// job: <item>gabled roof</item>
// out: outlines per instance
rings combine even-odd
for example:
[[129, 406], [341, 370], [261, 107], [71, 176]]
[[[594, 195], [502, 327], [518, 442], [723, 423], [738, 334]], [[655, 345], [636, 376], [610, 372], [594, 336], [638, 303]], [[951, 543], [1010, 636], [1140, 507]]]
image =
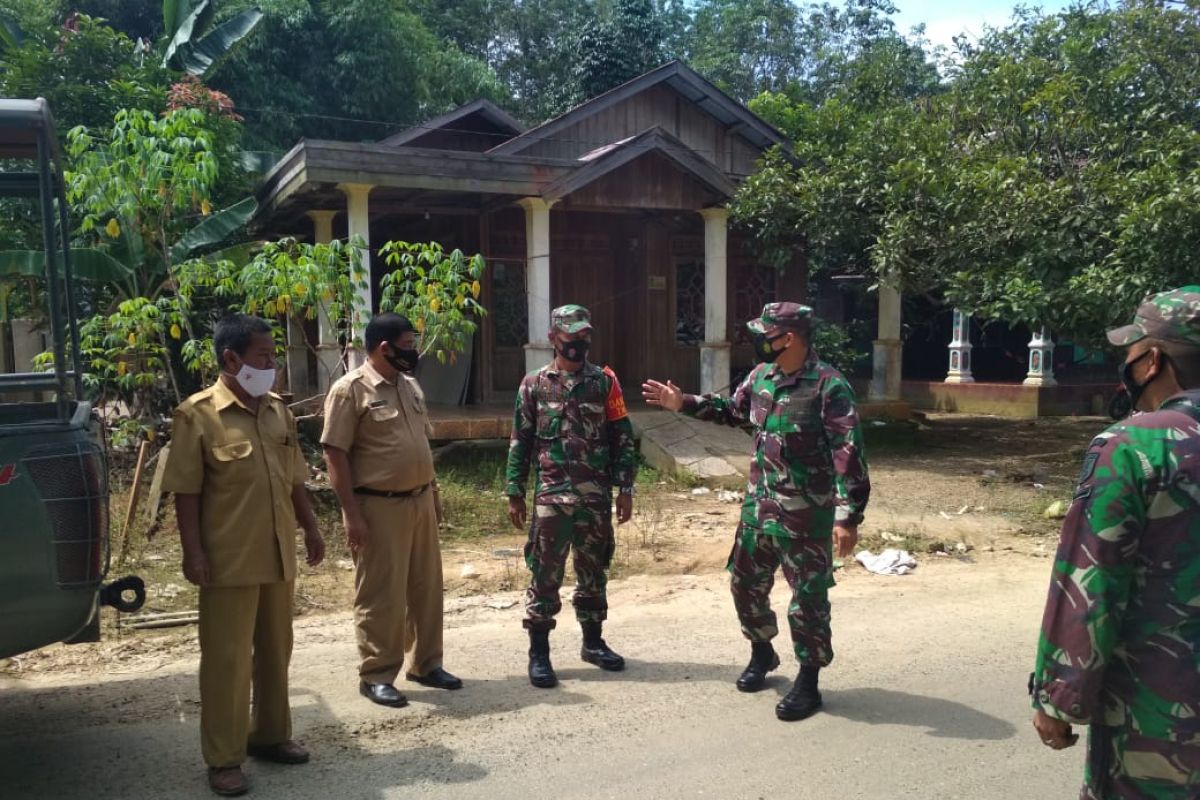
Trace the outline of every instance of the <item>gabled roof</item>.
[[665, 84], [725, 125], [737, 128], [737, 133], [764, 150], [774, 145], [788, 146], [785, 137], [773, 127], [680, 61], [672, 61], [584, 103], [491, 149], [490, 154], [517, 154], [541, 140], [552, 137], [567, 127], [657, 85]]
[[399, 147], [441, 129], [453, 130], [456, 123], [462, 123], [469, 118], [475, 116], [487, 121], [496, 128], [513, 136], [522, 133], [525, 129], [518, 121], [490, 101], [483, 99], [478, 99], [433, 119], [388, 137], [380, 141], [380, 145]]
[[670, 133], [657, 126], [638, 135], [593, 150], [578, 159], [584, 166], [559, 178], [547, 186], [541, 195], [548, 200], [561, 199], [627, 164], [652, 152], [660, 154], [682, 171], [726, 197], [732, 197], [737, 187], [725, 174]]

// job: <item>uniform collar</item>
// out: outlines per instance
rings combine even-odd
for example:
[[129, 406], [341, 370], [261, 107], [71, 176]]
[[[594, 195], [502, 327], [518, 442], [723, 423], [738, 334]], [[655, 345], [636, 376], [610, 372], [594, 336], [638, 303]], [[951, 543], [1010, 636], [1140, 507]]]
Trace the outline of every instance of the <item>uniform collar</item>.
[[251, 411], [225, 383], [224, 379], [220, 375], [211, 389], [211, 395], [215, 407], [217, 411], [221, 411], [230, 406], [235, 404], [249, 412]]
[[398, 372], [396, 380], [392, 381], [382, 376], [369, 360], [365, 360], [361, 368], [363, 373], [374, 386], [386, 385], [390, 385], [394, 386], [399, 385], [400, 374]]
[[584, 366], [578, 371], [574, 373], [563, 371], [558, 369], [553, 359], [546, 367], [546, 375], [553, 376], [594, 377], [602, 372], [600, 368], [589, 361], [584, 363]]
[[794, 373], [787, 375], [775, 362], [770, 365], [765, 377], [772, 380], [777, 387], [791, 386], [802, 380], [810, 380], [818, 377], [818, 369], [819, 355], [814, 347], [810, 346], [807, 358], [801, 367]]
[[1200, 408], [1200, 389], [1192, 389], [1180, 392], [1170, 397], [1160, 406], [1160, 410], [1165, 409], [1183, 406], [1187, 407]]

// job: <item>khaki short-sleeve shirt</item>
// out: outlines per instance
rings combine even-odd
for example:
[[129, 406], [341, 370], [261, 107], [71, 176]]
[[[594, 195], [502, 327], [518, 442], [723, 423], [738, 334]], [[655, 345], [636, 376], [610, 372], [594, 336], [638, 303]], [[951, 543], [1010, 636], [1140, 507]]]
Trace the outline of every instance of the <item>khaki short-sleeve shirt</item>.
[[434, 467], [429, 441], [431, 427], [423, 394], [415, 378], [401, 373], [394, 381], [387, 380], [368, 362], [344, 375], [331, 388], [325, 401], [325, 422], [321, 440], [323, 445], [332, 446], [348, 453], [354, 486], [386, 491], [409, 491], [425, 486], [434, 480]]
[[243, 586], [295, 579], [297, 520], [291, 498], [293, 487], [304, 483], [308, 469], [298, 442], [295, 419], [281, 398], [271, 393], [262, 397], [256, 413], [249, 410], [220, 379], [212, 386], [187, 398], [175, 411], [170, 449], [163, 479], [163, 490], [200, 496], [200, 525], [202, 546], [210, 564], [212, 586]]

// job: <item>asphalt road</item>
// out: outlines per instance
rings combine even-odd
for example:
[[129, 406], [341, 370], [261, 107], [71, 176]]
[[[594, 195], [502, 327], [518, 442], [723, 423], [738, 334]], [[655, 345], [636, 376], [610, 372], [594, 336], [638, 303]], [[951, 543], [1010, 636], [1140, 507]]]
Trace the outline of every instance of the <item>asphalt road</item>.
[[[851, 574], [833, 591], [836, 661], [821, 677], [826, 710], [808, 721], [785, 724], [774, 719], [773, 705], [789, 686], [795, 666], [787, 659], [762, 694], [740, 695], [732, 685], [749, 652], [738, 632], [722, 574], [631, 579], [614, 585], [607, 638], [630, 662], [625, 674], [606, 674], [578, 660], [579, 634], [568, 613], [551, 639], [562, 685], [553, 691], [532, 689], [524, 675], [526, 646], [517, 606], [498, 611], [483, 604], [516, 596], [468, 599], [448, 618], [446, 667], [468, 681], [465, 689], [449, 694], [406, 684], [411, 706], [398, 711], [373, 706], [357, 694], [353, 637], [348, 614], [299, 619], [292, 677], [295, 735], [313, 751], [313, 763], [295, 768], [250, 762], [253, 798], [380, 800], [395, 798], [813, 798], [943, 798], [1023, 800], [1075, 797], [1081, 772], [1082, 746], [1060, 754], [1042, 748], [1030, 726], [1025, 690], [1049, 567], [1049, 560], [997, 553], [976, 564], [936, 562], [900, 579]], [[209, 796], [200, 759], [195, 651], [184, 645], [141, 660], [0, 681], [0, 798], [188, 798]]]

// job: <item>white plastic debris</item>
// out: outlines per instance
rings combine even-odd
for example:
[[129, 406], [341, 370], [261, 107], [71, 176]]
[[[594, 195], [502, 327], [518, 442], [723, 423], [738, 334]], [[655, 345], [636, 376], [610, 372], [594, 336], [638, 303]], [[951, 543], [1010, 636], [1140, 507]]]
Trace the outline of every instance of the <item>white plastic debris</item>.
[[717, 498], [720, 502], [729, 503], [742, 503], [745, 496], [740, 492], [725, 490], [720, 490], [717, 494]]
[[706, 487], [698, 487], [691, 490], [691, 495], [696, 496], [701, 496], [711, 494], [712, 490]]
[[460, 575], [463, 579], [474, 579], [479, 577], [479, 573], [472, 563], [464, 563], [461, 568]]
[[858, 553], [854, 558], [865, 568], [872, 573], [890, 576], [898, 576], [907, 574], [917, 567], [917, 563], [915, 559], [908, 551], [890, 548], [884, 550], [877, 555], [865, 550]]

